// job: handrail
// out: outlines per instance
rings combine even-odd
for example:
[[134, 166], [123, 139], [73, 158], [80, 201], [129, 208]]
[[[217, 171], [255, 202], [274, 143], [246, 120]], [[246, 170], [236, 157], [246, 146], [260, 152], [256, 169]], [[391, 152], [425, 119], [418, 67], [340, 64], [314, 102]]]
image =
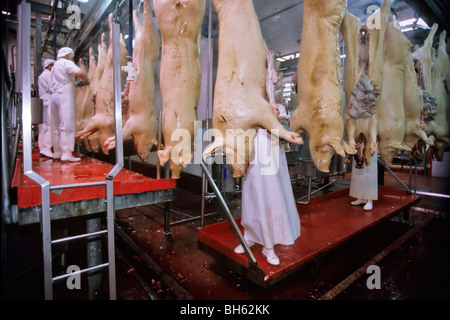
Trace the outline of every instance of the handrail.
[[384, 168], [390, 173], [406, 190], [408, 194], [412, 194], [412, 192], [410, 188], [404, 184], [386, 164], [378, 157], [378, 162], [381, 163]]
[[[18, 92], [21, 96], [23, 143], [23, 166], [24, 174], [41, 186], [42, 209], [41, 225], [43, 238], [44, 294], [47, 300], [53, 298], [53, 285], [52, 266], [52, 252], [50, 202], [50, 190], [81, 187], [81, 186], [98, 185], [106, 184], [107, 213], [108, 221], [108, 251], [110, 263], [86, 269], [86, 271], [109, 265], [109, 287], [111, 300], [116, 299], [114, 232], [114, 203], [113, 180], [123, 167], [122, 115], [121, 102], [120, 59], [119, 55], [120, 45], [119, 39], [120, 31], [118, 23], [113, 24], [113, 40], [114, 87], [116, 150], [116, 164], [107, 175], [105, 182], [94, 182], [82, 184], [50, 185], [48, 180], [32, 170], [32, 144], [31, 95], [31, 73], [30, 69], [31, 49], [30, 41], [31, 25], [31, 4], [24, 1], [18, 5], [18, 33], [17, 31], [19, 53], [18, 58], [19, 71]], [[52, 243], [60, 242], [57, 240]]]
[[245, 252], [250, 261], [250, 267], [254, 268], [257, 266], [257, 262], [247, 243], [244, 238], [225, 201], [221, 193], [213, 179], [203, 159], [200, 164], [203, 171], [203, 175], [204, 175], [211, 186], [220, 204], [225, 211], [228, 219], [231, 225], [233, 230], [236, 234], [240, 243], [244, 249]]
[[[30, 69], [31, 51], [30, 37], [31, 33], [31, 4], [24, 1], [18, 5], [18, 30], [17, 34], [18, 40], [18, 52], [21, 52], [18, 56], [19, 76], [18, 83], [21, 96], [22, 116], [23, 148], [23, 166], [24, 174], [41, 186], [42, 210], [41, 226], [43, 235], [43, 252], [51, 252], [50, 227], [50, 206], [49, 202], [50, 195], [49, 182], [32, 170], [32, 134], [31, 130], [32, 126], [31, 115], [31, 73]], [[44, 276], [45, 298], [50, 300], [53, 296], [52, 283], [52, 270], [51, 255], [44, 255]]]

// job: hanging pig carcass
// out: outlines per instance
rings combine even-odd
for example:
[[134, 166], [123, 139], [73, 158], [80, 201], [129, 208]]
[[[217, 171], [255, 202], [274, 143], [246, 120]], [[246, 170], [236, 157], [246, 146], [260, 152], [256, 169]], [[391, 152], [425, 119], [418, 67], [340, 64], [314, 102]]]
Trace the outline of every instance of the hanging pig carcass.
[[304, 0], [302, 36], [298, 66], [298, 96], [299, 104], [292, 115], [290, 125], [292, 130], [299, 133], [306, 131], [309, 136], [310, 153], [318, 170], [322, 172], [328, 172], [332, 156], [337, 153], [343, 157], [347, 154], [353, 154], [357, 152], [343, 140], [344, 130], [343, 101], [343, 94], [341, 80], [341, 71], [339, 41], [339, 32], [346, 9], [346, 0], [340, 0], [328, 1], [324, 0]]
[[[94, 52], [91, 47], [89, 50], [89, 62], [88, 77], [90, 81], [89, 85], [84, 86], [85, 90], [81, 99], [77, 103], [77, 109], [76, 130], [77, 132], [83, 130], [86, 126], [90, 119], [93, 115], [92, 102], [92, 91], [95, 86], [96, 88], [95, 80], [96, 82], [95, 76], [97, 72], [97, 62], [95, 58]], [[97, 137], [98, 140], [98, 135], [94, 136], [90, 136], [82, 140], [83, 145], [87, 151], [92, 152], [98, 152], [98, 141], [99, 140], [95, 141]], [[100, 59], [100, 53], [99, 56]]]
[[[89, 86], [89, 90], [84, 109], [84, 113], [81, 126], [80, 124], [80, 131], [84, 129], [89, 123], [91, 119], [95, 114], [96, 97], [98, 89], [100, 85], [104, 70], [108, 47], [106, 43], [106, 38], [104, 33], [102, 33], [98, 47], [98, 55], [97, 62], [94, 75], [91, 81]], [[87, 150], [94, 152], [99, 152], [100, 148], [99, 135], [99, 131], [96, 131], [83, 139]], [[92, 55], [90, 56], [90, 60], [95, 59], [92, 51]]]
[[197, 108], [201, 86], [201, 68], [199, 46], [201, 28], [205, 10], [205, 0], [184, 1], [178, 0], [154, 0], [155, 15], [161, 31], [162, 47], [160, 78], [160, 85], [162, 100], [162, 132], [164, 140], [164, 148], [158, 152], [158, 160], [162, 166], [169, 160], [172, 179], [178, 179], [183, 168], [191, 162], [194, 137], [194, 123], [197, 119]]
[[214, 0], [213, 2], [219, 18], [219, 47], [218, 68], [214, 95], [213, 126], [215, 133], [215, 141], [204, 149], [203, 156], [211, 154], [217, 149], [223, 150], [233, 170], [233, 177], [237, 178], [244, 175], [248, 167], [250, 158], [254, 151], [254, 138], [259, 127], [266, 129], [276, 136], [292, 143], [299, 144], [304, 143], [299, 134], [285, 129], [278, 120], [271, 105], [266, 99], [267, 52], [256, 13], [251, 0]]
[[423, 157], [424, 153], [428, 146], [434, 145], [433, 141], [427, 136], [426, 132], [427, 126], [424, 120], [424, 115], [422, 101], [422, 93], [417, 81], [417, 77], [412, 53], [409, 53], [404, 78], [404, 89], [403, 93], [404, 97], [405, 125], [404, 145], [405, 145], [412, 149], [410, 156], [410, 160], [415, 161], [420, 161]]
[[[148, 156], [153, 146], [157, 144], [157, 131], [158, 125], [154, 100], [155, 88], [155, 65], [159, 57], [160, 43], [160, 36], [152, 19], [152, 13], [149, 0], [144, 0], [143, 22], [141, 23], [136, 10], [133, 11], [133, 21], [135, 29], [135, 42], [133, 50], [132, 65], [132, 70], [129, 70], [129, 75], [125, 86], [123, 99], [127, 99], [125, 111], [125, 123], [123, 127], [123, 139], [132, 136], [137, 154], [142, 161], [147, 161]], [[115, 136], [107, 139], [103, 146], [105, 152], [115, 147]]]
[[[435, 142], [435, 147], [432, 149], [434, 157], [439, 161], [443, 160], [444, 153], [450, 143], [449, 129], [448, 122], [448, 118], [450, 115], [450, 107], [447, 92], [445, 87], [446, 79], [449, 68], [449, 57], [446, 50], [446, 32], [445, 30], [440, 33], [438, 50], [437, 51], [437, 56], [432, 67], [432, 93], [436, 98], [436, 116], [434, 120], [428, 123], [428, 133], [432, 135]], [[446, 86], [450, 86], [448, 82]]]
[[[345, 127], [349, 143], [352, 148], [364, 146], [364, 150], [357, 150], [355, 157], [357, 168], [368, 165], [373, 154], [377, 152], [377, 116], [376, 112], [383, 83], [383, 44], [388, 21], [388, 15], [390, 8], [390, 0], [385, 0], [380, 8], [369, 17], [363, 26], [359, 19], [346, 11], [342, 25], [342, 32], [344, 37], [346, 54], [344, 76], [344, 85], [347, 107]], [[356, 140], [365, 140], [365, 144], [357, 144]]]
[[399, 151], [403, 151], [412, 152], [411, 148], [407, 146], [403, 143], [405, 134], [405, 115], [403, 93], [405, 72], [411, 45], [409, 41], [401, 30], [395, 18], [390, 13], [389, 22], [385, 34], [383, 60], [383, 84], [377, 111], [378, 121], [378, 145], [381, 158], [386, 164], [391, 165], [395, 154]]
[[[95, 95], [95, 112], [94, 117], [90, 118], [89, 122], [84, 129], [76, 133], [75, 137], [77, 141], [83, 140], [98, 131], [99, 135], [99, 143], [101, 147], [104, 144], [107, 138], [111, 137], [115, 132], [114, 103], [114, 94], [113, 63], [112, 24], [113, 26], [113, 15], [112, 12], [109, 16], [110, 38], [110, 44], [105, 59], [105, 65], [101, 80]], [[120, 65], [126, 65], [127, 59], [127, 50], [121, 33], [120, 38]], [[121, 81], [123, 82], [125, 74], [123, 71], [120, 77], [122, 77]]]

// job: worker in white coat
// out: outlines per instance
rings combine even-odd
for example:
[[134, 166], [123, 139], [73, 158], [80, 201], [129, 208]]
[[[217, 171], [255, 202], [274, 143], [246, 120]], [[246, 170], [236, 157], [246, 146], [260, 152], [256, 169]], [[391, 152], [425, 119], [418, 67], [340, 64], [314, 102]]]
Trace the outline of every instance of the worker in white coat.
[[58, 51], [57, 60], [52, 69], [51, 74], [51, 103], [52, 113], [55, 123], [55, 132], [53, 146], [54, 150], [53, 155], [53, 159], [59, 159], [63, 162], [69, 162], [80, 161], [80, 158], [73, 156], [75, 140], [75, 123], [76, 119], [75, 92], [75, 77], [81, 79], [84, 85], [89, 84], [87, 73], [74, 63], [74, 54], [72, 48], [64, 47]]
[[378, 157], [377, 152], [373, 152], [369, 165], [366, 164], [362, 155], [366, 141], [364, 135], [360, 134], [357, 139], [356, 147], [357, 153], [353, 156], [349, 196], [357, 199], [353, 201], [352, 200], [351, 205], [356, 206], [365, 204], [363, 208], [365, 211], [369, 211], [373, 209], [373, 201], [378, 200]]
[[55, 63], [55, 60], [49, 59], [44, 60], [44, 70], [38, 78], [39, 93], [39, 97], [43, 100], [43, 108], [42, 123], [39, 127], [38, 145], [40, 152], [40, 156], [51, 158], [53, 157], [52, 149], [52, 122], [50, 102], [51, 96], [50, 88], [51, 86], [51, 71], [52, 67]]
[[[273, 142], [273, 137], [266, 129], [258, 128], [255, 140], [255, 154], [243, 179], [242, 186], [242, 214], [241, 223], [244, 228], [244, 238], [250, 248], [256, 243], [263, 245], [262, 252], [270, 265], [279, 265], [280, 261], [275, 251], [275, 245], [293, 245], [295, 241], [300, 235], [300, 220], [293, 192], [284, 148], [282, 144]], [[235, 248], [235, 253], [245, 253], [241, 244]]]

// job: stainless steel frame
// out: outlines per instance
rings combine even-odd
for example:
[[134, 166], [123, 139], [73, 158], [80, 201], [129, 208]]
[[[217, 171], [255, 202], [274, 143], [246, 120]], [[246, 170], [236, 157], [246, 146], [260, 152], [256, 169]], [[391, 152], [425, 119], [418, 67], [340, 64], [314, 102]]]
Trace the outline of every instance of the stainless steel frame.
[[[378, 163], [379, 163], [395, 178], [405, 189], [408, 193], [408, 194], [412, 194], [413, 193], [409, 187], [404, 184], [390, 168], [378, 157]], [[411, 178], [411, 173], [410, 175], [410, 180]]]
[[222, 195], [210, 173], [203, 159], [200, 165], [202, 169], [203, 174], [215, 193], [218, 200], [220, 204], [226, 213], [233, 230], [236, 234], [240, 243], [244, 249], [245, 252], [250, 261], [250, 267], [257, 267], [257, 262], [255, 258], [243, 236], [236, 222]]

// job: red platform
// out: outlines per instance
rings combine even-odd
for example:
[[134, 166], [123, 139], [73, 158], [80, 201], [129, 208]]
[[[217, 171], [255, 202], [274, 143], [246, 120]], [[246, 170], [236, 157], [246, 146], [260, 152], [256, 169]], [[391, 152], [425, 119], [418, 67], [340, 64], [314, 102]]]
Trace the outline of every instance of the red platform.
[[[301, 235], [292, 246], [276, 245], [275, 249], [280, 261], [280, 266], [271, 266], [261, 254], [261, 246], [257, 244], [251, 249], [257, 261], [256, 269], [250, 269], [250, 264], [246, 254], [236, 254], [233, 249], [240, 243], [228, 221], [224, 221], [206, 226], [198, 232], [198, 240], [201, 246], [209, 251], [218, 253], [224, 258], [224, 262], [236, 271], [243, 273], [246, 277], [260, 285], [266, 287], [285, 277], [319, 255], [328, 251], [359, 233], [396, 214], [404, 210], [420, 201], [420, 196], [410, 195], [404, 191], [379, 185], [379, 200], [375, 201], [373, 211], [364, 211], [362, 206], [351, 206], [350, 202], [355, 200], [348, 195], [350, 189], [345, 189], [326, 195], [312, 199], [308, 205], [297, 205], [301, 223]], [[244, 234], [239, 217], [236, 221]]]
[[[80, 162], [64, 163], [43, 157], [39, 157], [38, 150], [35, 150], [32, 156], [32, 167], [34, 171], [48, 181], [51, 185], [58, 185], [73, 184], [95, 182], [102, 182], [113, 167], [113, 165], [82, 155]], [[156, 191], [174, 189], [176, 185], [175, 179], [152, 179], [135, 172], [126, 169], [122, 169], [113, 180], [114, 196], [135, 194]], [[16, 166], [12, 183], [12, 187], [17, 193], [17, 205], [19, 209], [41, 206], [41, 186], [26, 176], [23, 171], [22, 155], [19, 155], [16, 162]], [[106, 198], [106, 187], [102, 185], [100, 186], [91, 186], [53, 190], [50, 191], [50, 205], [94, 199]]]

